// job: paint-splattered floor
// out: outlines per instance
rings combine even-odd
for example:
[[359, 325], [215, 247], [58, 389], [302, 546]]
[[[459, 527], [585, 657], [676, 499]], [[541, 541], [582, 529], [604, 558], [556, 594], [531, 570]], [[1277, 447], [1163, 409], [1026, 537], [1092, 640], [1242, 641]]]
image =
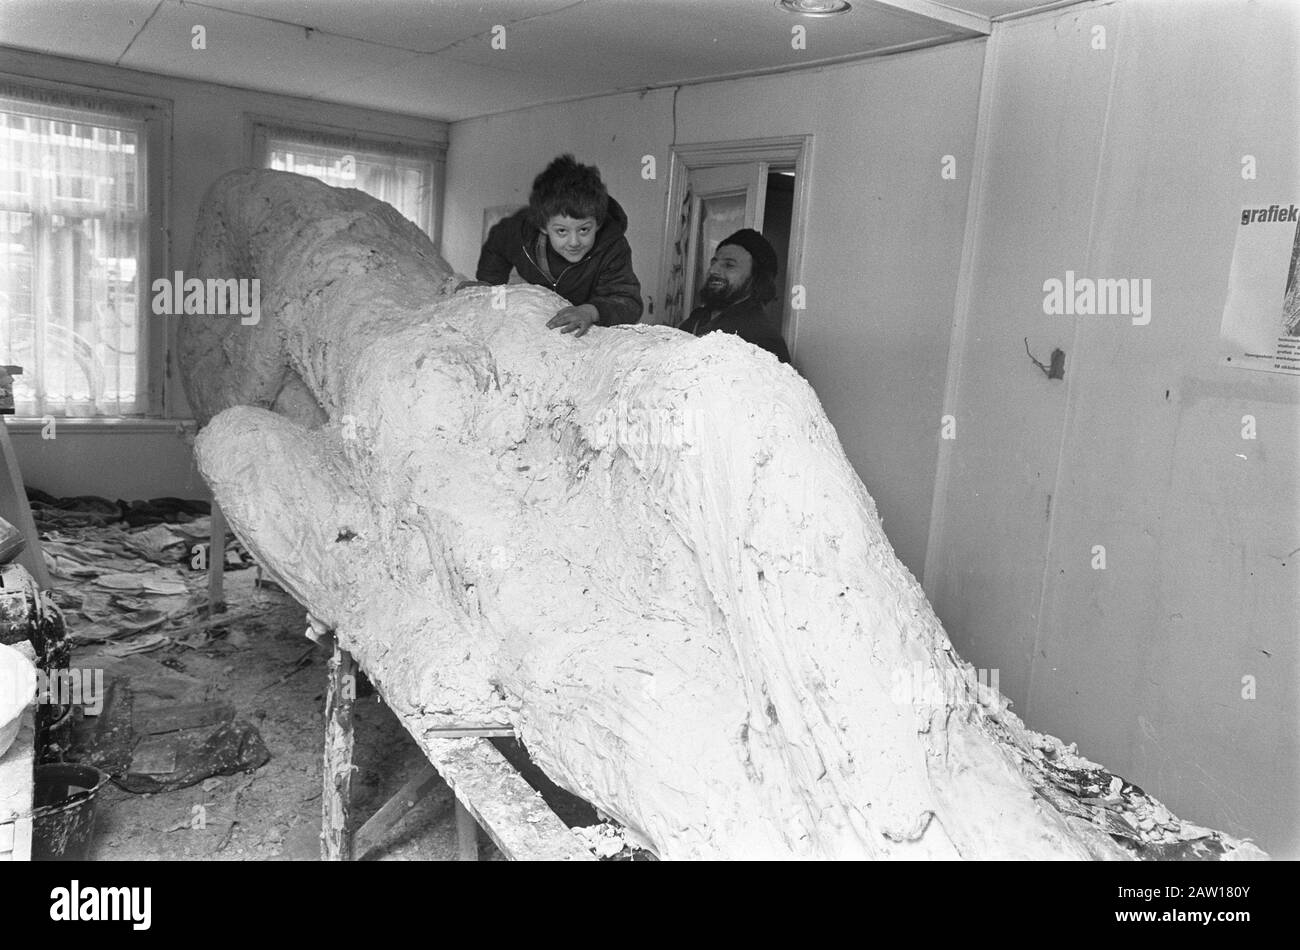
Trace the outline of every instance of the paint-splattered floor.
[[[115, 773], [135, 771], [141, 747], [131, 714], [220, 702], [234, 707], [234, 720], [254, 726], [271, 756], [265, 764], [246, 772], [214, 776], [175, 791], [138, 794], [109, 782], [97, 795], [95, 829], [88, 856], [92, 860], [320, 860], [322, 765], [327, 650], [307, 639], [305, 610], [276, 585], [258, 583], [257, 573], [232, 535], [228, 542], [223, 611], [208, 617], [206, 573], [193, 557], [209, 534], [206, 516], [133, 529], [114, 519], [109, 502], [105, 514], [91, 515], [41, 510], [44, 554], [55, 583], [53, 596], [66, 618], [75, 667], [95, 671], [129, 697], [124, 707], [107, 706], [89, 719], [81, 706], [50, 737], [66, 751], [51, 750], [52, 756], [97, 764]], [[362, 688], [354, 707], [353, 828], [360, 825], [426, 766], [419, 748], [372, 690]], [[441, 781], [394, 827], [358, 857], [367, 860], [455, 860], [458, 854], [452, 793]], [[513, 740], [492, 740], [569, 826], [595, 826], [610, 834], [589, 805], [555, 788]], [[480, 860], [502, 859], [492, 842], [480, 831]], [[647, 859], [648, 854], [628, 849], [613, 859]], [[597, 836], [592, 843], [603, 856], [612, 848]]]
[[[326, 653], [303, 636], [306, 625], [304, 611], [281, 592], [248, 590], [252, 571], [227, 577], [227, 588], [234, 604], [247, 605], [254, 597], [265, 609], [261, 617], [232, 623], [200, 646], [172, 644], [114, 665], [131, 678], [133, 690], [149, 689], [149, 672], [160, 667], [179, 677], [193, 677], [203, 694], [184, 699], [223, 700], [235, 705], [237, 717], [256, 725], [271, 755], [270, 762], [250, 773], [211, 778], [189, 788], [153, 794], [131, 794], [110, 783], [99, 795], [90, 859], [320, 860], [323, 724]], [[353, 796], [354, 817], [362, 823], [423, 766], [423, 756], [392, 713], [372, 695], [356, 702]], [[441, 785], [418, 805], [368, 858], [383, 860], [453, 860], [457, 852], [450, 790]], [[79, 666], [97, 662], [93, 648], [77, 649]], [[492, 844], [484, 839], [480, 850], [483, 860], [497, 856]]]

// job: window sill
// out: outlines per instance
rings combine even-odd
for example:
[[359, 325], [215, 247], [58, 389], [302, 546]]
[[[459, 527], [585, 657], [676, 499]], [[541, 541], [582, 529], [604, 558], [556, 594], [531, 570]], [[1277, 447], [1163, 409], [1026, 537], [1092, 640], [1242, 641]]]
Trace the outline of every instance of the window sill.
[[[138, 434], [170, 432], [192, 436], [198, 428], [193, 419], [53, 417], [56, 432], [87, 434], [115, 434], [129, 433]], [[37, 417], [4, 416], [5, 424], [10, 433], [41, 433], [48, 420]]]

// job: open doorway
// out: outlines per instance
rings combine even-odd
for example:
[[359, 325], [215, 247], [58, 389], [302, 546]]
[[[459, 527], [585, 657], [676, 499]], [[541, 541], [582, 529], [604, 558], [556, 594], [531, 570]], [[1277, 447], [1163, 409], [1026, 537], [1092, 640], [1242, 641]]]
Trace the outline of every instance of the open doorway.
[[776, 285], [778, 289], [778, 302], [783, 300], [788, 307], [791, 300], [788, 264], [795, 195], [795, 168], [773, 168], [769, 169], [766, 185], [765, 213], [760, 231], [776, 251], [779, 267], [776, 277]]
[[718, 244], [737, 229], [749, 227], [762, 233], [776, 250], [779, 266], [776, 281], [779, 297], [768, 306], [780, 321], [782, 334], [793, 357], [796, 345], [798, 312], [791, 307], [791, 287], [798, 282], [802, 256], [803, 221], [807, 206], [807, 173], [811, 136], [678, 146], [673, 149], [661, 287], [665, 288], [662, 311], [655, 321], [679, 326], [698, 302], [699, 288]]

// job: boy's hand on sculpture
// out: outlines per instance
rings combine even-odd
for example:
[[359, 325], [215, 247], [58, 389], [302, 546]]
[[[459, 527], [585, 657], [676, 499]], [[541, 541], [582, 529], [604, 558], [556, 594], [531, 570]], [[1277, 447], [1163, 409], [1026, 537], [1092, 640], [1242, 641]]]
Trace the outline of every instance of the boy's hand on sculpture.
[[547, 322], [547, 327], [553, 329], [559, 329], [561, 333], [573, 333], [576, 338], [584, 335], [592, 325], [598, 321], [599, 315], [595, 306], [590, 304], [584, 304], [579, 306], [572, 306], [561, 309]]

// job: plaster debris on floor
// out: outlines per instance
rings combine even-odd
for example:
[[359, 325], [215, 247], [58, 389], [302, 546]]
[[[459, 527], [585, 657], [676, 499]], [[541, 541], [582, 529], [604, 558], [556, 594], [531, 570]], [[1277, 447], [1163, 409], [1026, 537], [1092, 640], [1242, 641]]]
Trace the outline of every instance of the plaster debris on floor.
[[[207, 504], [153, 505], [154, 517], [143, 519], [136, 505], [134, 526], [121, 515], [132, 508], [97, 498], [55, 499], [34, 490], [31, 497], [47, 566], [56, 582], [51, 595], [64, 614], [75, 669], [103, 671], [102, 692], [87, 697], [52, 734], [47, 759], [91, 763], [115, 776], [99, 793], [89, 859], [320, 860], [323, 702], [327, 653], [303, 635], [308, 623], [303, 608], [259, 571], [233, 534], [226, 535], [223, 610], [208, 614], [208, 575], [195, 551], [210, 541]], [[421, 752], [377, 695], [366, 689], [354, 707], [357, 773], [352, 786], [356, 813], [362, 822], [427, 764]], [[458, 855], [452, 793], [440, 781], [382, 841], [359, 857], [374, 860], [453, 860]], [[629, 847], [610, 848], [616, 831], [603, 831], [593, 850], [609, 860], [640, 860]], [[526, 777], [540, 785], [546, 781], [516, 742], [504, 751]], [[556, 812], [577, 823], [596, 821], [591, 809], [573, 798]], [[480, 836], [481, 858], [501, 859], [490, 839]], [[550, 785], [542, 790], [553, 801], [564, 794]]]

